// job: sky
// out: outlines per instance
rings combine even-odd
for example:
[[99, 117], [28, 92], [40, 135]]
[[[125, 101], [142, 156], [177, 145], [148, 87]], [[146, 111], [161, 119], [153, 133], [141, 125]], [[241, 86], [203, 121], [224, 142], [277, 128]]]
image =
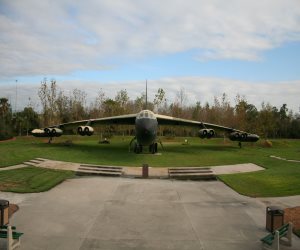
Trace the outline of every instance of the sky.
[[295, 113], [300, 111], [300, 0], [262, 0], [258, 1], [238, 0], [166, 0], [162, 1], [152, 0], [86, 0], [82, 1], [64, 0], [57, 1], [45, 0], [0, 0], [0, 97], [8, 97], [13, 108], [19, 110], [29, 104], [29, 98], [39, 110], [38, 89], [43, 78], [56, 79], [58, 86], [67, 94], [76, 88], [85, 91], [88, 97], [88, 102], [93, 101], [101, 88], [108, 97], [114, 97], [119, 90], [126, 89], [132, 100], [145, 91], [145, 82], [147, 78], [149, 99], [153, 98], [159, 88], [164, 88], [169, 103], [174, 102], [180, 89], [185, 91], [187, 105], [194, 104], [198, 101], [202, 104], [207, 102], [213, 103], [215, 97], [220, 98], [224, 92], [233, 106], [236, 95], [240, 95], [259, 109], [263, 101], [279, 108], [284, 104]]

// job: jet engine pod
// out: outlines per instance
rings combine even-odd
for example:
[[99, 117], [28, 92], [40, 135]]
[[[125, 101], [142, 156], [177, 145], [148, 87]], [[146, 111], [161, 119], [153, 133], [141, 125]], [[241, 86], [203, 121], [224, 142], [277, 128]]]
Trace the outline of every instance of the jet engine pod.
[[62, 135], [63, 133], [63, 131], [61, 129], [57, 128], [46, 128], [44, 129], [45, 135], [45, 136], [50, 137], [58, 137]]
[[79, 126], [77, 129], [78, 134], [80, 134], [82, 136], [88, 135], [89, 136], [93, 135], [94, 131], [94, 129], [92, 127], [88, 126]]
[[229, 134], [229, 139], [233, 141], [240, 141], [241, 139], [241, 134], [238, 132], [233, 132]]
[[212, 129], [200, 129], [199, 132], [199, 137], [203, 139], [204, 138], [208, 138], [208, 139], [212, 138], [215, 134], [215, 131]]
[[63, 133], [64, 132], [60, 129], [56, 128], [52, 128], [51, 131], [52, 136], [55, 137], [60, 137]]
[[259, 136], [255, 134], [248, 134], [244, 141], [249, 142], [255, 142], [259, 140]]
[[33, 129], [31, 132], [32, 135], [36, 137], [48, 137], [48, 135], [45, 131], [44, 129]]
[[233, 141], [248, 142], [257, 142], [255, 141], [259, 140], [259, 136], [255, 134], [251, 134], [235, 132], [233, 132], [229, 135], [229, 139]]

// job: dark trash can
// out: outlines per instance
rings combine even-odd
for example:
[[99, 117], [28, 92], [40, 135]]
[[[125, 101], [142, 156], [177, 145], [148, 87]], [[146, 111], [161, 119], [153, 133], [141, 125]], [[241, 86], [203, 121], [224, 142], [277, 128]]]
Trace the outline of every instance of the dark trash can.
[[7, 225], [9, 222], [9, 201], [5, 200], [0, 200], [0, 226]]
[[271, 206], [266, 208], [266, 230], [273, 232], [277, 229], [281, 227], [284, 223], [284, 211], [282, 208], [274, 206]]

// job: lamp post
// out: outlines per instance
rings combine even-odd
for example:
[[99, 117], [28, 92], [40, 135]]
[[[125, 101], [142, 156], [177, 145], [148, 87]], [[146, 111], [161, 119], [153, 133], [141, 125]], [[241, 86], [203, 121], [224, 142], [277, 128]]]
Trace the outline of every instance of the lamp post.
[[15, 113], [17, 113], [17, 102], [18, 88], [18, 80], [14, 80], [16, 81], [16, 89], [15, 102]]

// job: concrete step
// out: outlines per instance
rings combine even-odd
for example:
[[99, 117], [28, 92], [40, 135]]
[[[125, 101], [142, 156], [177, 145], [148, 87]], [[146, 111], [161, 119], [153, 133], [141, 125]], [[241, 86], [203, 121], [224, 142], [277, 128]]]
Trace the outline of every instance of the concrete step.
[[209, 168], [196, 168], [194, 167], [190, 168], [186, 167], [188, 168], [168, 168], [169, 178], [185, 180], [214, 180], [217, 178], [216, 177], [213, 171]]
[[26, 165], [38, 167], [38, 164], [30, 161], [26, 161], [28, 162], [24, 162], [22, 163]]
[[107, 169], [118, 170], [122, 171], [122, 167], [108, 166], [95, 165], [91, 164], [80, 164], [81, 167], [85, 167], [96, 168]]
[[40, 161], [35, 159], [27, 161], [30, 162], [31, 162], [35, 164], [39, 164], [43, 161]]
[[179, 167], [177, 168], [168, 168], [168, 170], [176, 170], [174, 171], [179, 170], [209, 170], [212, 168], [206, 167], [185, 167], [181, 168]]
[[122, 175], [123, 168], [122, 167], [106, 166], [97, 165], [89, 164], [81, 164], [77, 171], [76, 172], [77, 175], [92, 175], [109, 176], [113, 176], [117, 177]]
[[213, 171], [211, 170], [194, 170], [186, 169], [184, 170], [169, 170], [169, 173], [213, 173]]
[[110, 172], [98, 170], [92, 170], [81, 168], [80, 168], [76, 171], [76, 175], [94, 175], [105, 176], [118, 177], [122, 175], [122, 172]]
[[103, 168], [86, 167], [79, 167], [78, 170], [83, 170], [98, 171], [111, 173], [122, 173], [122, 170], [113, 169]]
[[33, 159], [38, 161], [43, 162], [47, 161], [47, 159], [41, 158], [34, 158], [36, 159]]

